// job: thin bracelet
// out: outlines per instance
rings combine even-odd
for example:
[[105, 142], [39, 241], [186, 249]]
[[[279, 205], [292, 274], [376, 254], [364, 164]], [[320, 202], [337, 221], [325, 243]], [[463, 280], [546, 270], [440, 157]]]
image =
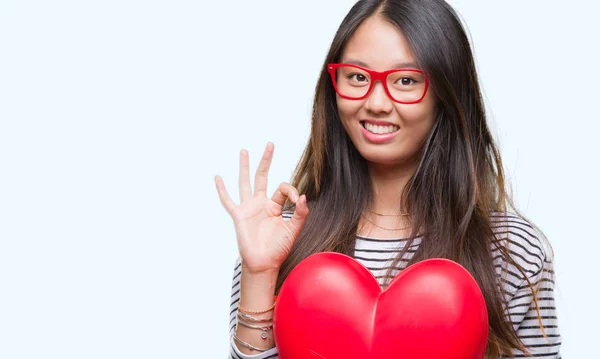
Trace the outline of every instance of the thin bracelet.
[[259, 311], [249, 311], [244, 309], [238, 305], [238, 311], [247, 314], [263, 314], [271, 311], [274, 309], [276, 302], [277, 301], [275, 301], [272, 306], [265, 310]]
[[269, 330], [270, 329], [274, 326], [273, 325], [272, 323], [268, 325], [264, 326], [258, 326], [252, 325], [252, 324], [245, 321], [240, 318], [238, 318], [238, 323], [246, 327], [253, 329]]
[[242, 312], [239, 312], [238, 310], [238, 317], [240, 317], [249, 321], [256, 323], [269, 323], [273, 321], [273, 318], [268, 318], [262, 319], [251, 316]]
[[234, 332], [233, 336], [234, 340], [248, 349], [260, 352], [264, 352], [271, 349], [273, 348], [261, 349], [256, 347], [250, 344], [245, 342], [238, 338], [236, 334]]
[[[272, 328], [273, 325], [271, 323], [269, 326], [263, 327], [259, 326], [255, 326], [240, 320], [238, 319], [238, 323], [236, 324], [240, 324], [248, 328], [261, 330], [261, 338], [266, 341], [269, 337], [269, 332]], [[236, 329], [237, 331], [237, 327], [236, 325]]]

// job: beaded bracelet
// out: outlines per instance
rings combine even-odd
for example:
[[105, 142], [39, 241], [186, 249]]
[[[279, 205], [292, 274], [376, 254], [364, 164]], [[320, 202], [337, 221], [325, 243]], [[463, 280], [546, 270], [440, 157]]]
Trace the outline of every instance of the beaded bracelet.
[[272, 306], [267, 309], [260, 311], [249, 311], [244, 309], [240, 306], [238, 304], [238, 311], [247, 314], [263, 314], [269, 312], [273, 310], [276, 304], [276, 298], [275, 296], [275, 300]]

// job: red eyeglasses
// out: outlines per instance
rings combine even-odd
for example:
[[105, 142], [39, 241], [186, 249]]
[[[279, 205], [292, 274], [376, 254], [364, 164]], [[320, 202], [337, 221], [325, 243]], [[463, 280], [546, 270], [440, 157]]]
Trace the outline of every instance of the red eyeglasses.
[[409, 68], [404, 69], [394, 69], [382, 72], [372, 70], [351, 64], [332, 64], [327, 65], [335, 90], [343, 98], [354, 100], [360, 100], [366, 98], [372, 90], [373, 86], [376, 81], [381, 81], [387, 94], [393, 101], [404, 104], [412, 104], [420, 102], [425, 96], [429, 85], [429, 81], [425, 73], [421, 70]]

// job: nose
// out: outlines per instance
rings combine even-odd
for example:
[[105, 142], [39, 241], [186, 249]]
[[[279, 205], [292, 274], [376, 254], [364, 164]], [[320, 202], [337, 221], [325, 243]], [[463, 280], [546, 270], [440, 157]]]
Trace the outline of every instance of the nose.
[[383, 83], [380, 81], [376, 81], [373, 85], [371, 92], [368, 96], [365, 105], [366, 109], [374, 113], [390, 113], [393, 108], [393, 101], [389, 97], [385, 90]]

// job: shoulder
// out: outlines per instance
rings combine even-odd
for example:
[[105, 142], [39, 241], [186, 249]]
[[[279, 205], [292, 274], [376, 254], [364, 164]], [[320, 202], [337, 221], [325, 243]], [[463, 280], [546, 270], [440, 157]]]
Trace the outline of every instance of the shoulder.
[[492, 253], [497, 272], [504, 277], [509, 276], [510, 282], [518, 282], [514, 285], [530, 280], [535, 282], [537, 277], [541, 275], [543, 270], [553, 261], [553, 252], [548, 240], [540, 229], [531, 222], [520, 215], [512, 212], [491, 212], [490, 217], [491, 225], [495, 237], [492, 242]]
[[522, 257], [540, 263], [546, 261], [552, 261], [553, 257], [552, 249], [548, 240], [540, 228], [520, 215], [512, 212], [492, 212], [490, 215], [490, 221], [495, 237], [494, 243], [498, 245], [502, 244], [512, 252], [518, 258]]

